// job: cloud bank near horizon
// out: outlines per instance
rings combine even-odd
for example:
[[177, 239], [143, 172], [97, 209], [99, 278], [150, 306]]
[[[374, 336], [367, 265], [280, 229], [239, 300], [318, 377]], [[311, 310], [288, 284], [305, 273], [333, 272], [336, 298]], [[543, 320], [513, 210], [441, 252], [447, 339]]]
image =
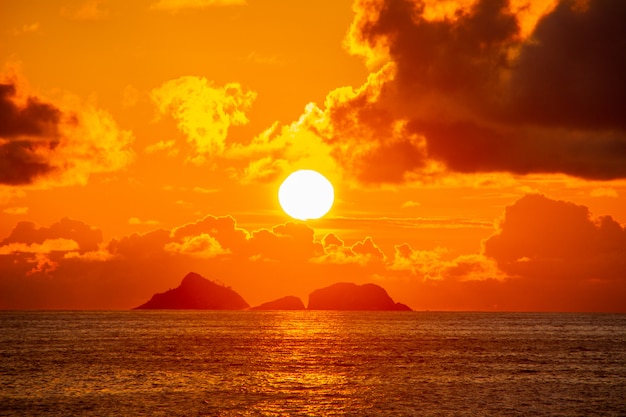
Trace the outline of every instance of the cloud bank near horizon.
[[626, 230], [609, 216], [594, 218], [586, 207], [537, 195], [526, 195], [507, 208], [491, 236], [483, 242], [483, 252], [449, 257], [445, 249], [417, 250], [400, 241], [392, 254], [385, 253], [369, 236], [349, 246], [334, 232], [317, 238], [314, 230], [305, 223], [290, 222], [270, 228], [251, 231], [239, 227], [234, 218], [212, 216], [169, 230], [160, 229], [103, 242], [101, 232], [79, 221], [66, 219], [47, 227], [38, 227], [30, 222], [21, 222], [0, 244], [0, 266], [5, 273], [0, 280], [0, 308], [130, 308], [151, 294], [176, 285], [180, 278], [191, 270], [225, 281], [255, 303], [292, 294], [299, 294], [337, 281], [375, 282], [388, 289], [394, 297], [416, 309], [437, 309], [587, 311], [623, 311], [623, 298], [626, 293]]

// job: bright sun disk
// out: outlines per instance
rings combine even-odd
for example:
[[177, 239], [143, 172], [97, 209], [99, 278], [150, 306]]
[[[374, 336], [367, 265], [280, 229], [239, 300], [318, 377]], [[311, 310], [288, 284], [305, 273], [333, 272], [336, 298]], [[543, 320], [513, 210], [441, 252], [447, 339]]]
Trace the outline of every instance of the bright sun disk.
[[333, 204], [334, 200], [334, 190], [332, 185], [328, 179], [318, 172], [313, 170], [298, 170], [289, 175], [283, 182], [279, 188], [278, 197], [282, 209], [290, 216], [298, 220], [317, 219], [323, 216], [329, 211]]

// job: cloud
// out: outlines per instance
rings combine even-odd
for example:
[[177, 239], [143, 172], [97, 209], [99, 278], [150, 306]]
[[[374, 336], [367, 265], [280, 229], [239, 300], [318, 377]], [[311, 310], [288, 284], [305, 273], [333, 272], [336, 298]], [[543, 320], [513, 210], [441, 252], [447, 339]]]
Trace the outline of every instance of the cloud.
[[353, 245], [352, 250], [355, 254], [364, 256], [368, 259], [384, 262], [386, 258], [384, 253], [382, 251], [373, 241], [371, 237], [366, 237], [362, 242], [358, 242]]
[[260, 159], [251, 161], [245, 169], [242, 174], [238, 176], [243, 184], [256, 183], [254, 182], [266, 183], [274, 181], [283, 175], [288, 169], [289, 163], [284, 159], [276, 159], [270, 156], [268, 156]]
[[419, 275], [423, 280], [436, 279], [442, 279], [442, 271], [444, 264], [442, 257], [447, 251], [441, 247], [434, 250], [415, 250], [409, 245], [405, 243], [395, 246], [395, 251], [393, 261], [390, 266], [390, 270], [401, 271], [408, 271], [415, 275]]
[[59, 238], [55, 239], [46, 239], [41, 244], [35, 243], [28, 244], [24, 243], [10, 243], [0, 246], [0, 255], [7, 255], [17, 253], [46, 254], [53, 252], [62, 252], [75, 251], [79, 249], [78, 243], [70, 239]]
[[498, 227], [498, 231], [484, 242], [484, 254], [495, 260], [501, 270], [512, 276], [519, 276], [530, 279], [538, 279], [580, 281], [595, 281], [617, 282], [626, 286], [626, 230], [610, 216], [593, 217], [587, 207], [563, 201], [552, 200], [542, 195], [527, 195], [506, 208], [505, 213]]
[[101, 20], [107, 18], [109, 14], [109, 11], [105, 9], [101, 9], [101, 5], [105, 0], [88, 0], [80, 5], [79, 7], [70, 9], [65, 7], [61, 9], [61, 15], [69, 19], [76, 20], [90, 21], [93, 20]]
[[167, 151], [167, 155], [171, 157], [176, 156], [179, 151], [175, 146], [176, 145], [176, 141], [172, 139], [166, 141], [162, 140], [156, 143], [154, 143], [145, 147], [144, 150], [145, 153], [150, 154], [156, 153], [162, 151]]
[[220, 191], [219, 189], [209, 189], [197, 186], [192, 188], [192, 191], [201, 194], [211, 194], [216, 193]]
[[177, 285], [187, 272], [193, 271], [224, 280], [254, 304], [289, 294], [305, 296], [312, 290], [338, 281], [375, 282], [386, 288], [393, 297], [418, 309], [570, 311], [623, 311], [626, 292], [626, 229], [609, 216], [593, 217], [586, 207], [537, 195], [527, 195], [508, 207], [480, 252], [459, 254], [450, 248], [422, 249], [398, 241], [392, 253], [387, 253], [370, 237], [363, 237], [348, 246], [337, 233], [329, 233], [320, 238], [307, 223], [289, 222], [269, 228], [250, 230], [241, 228], [231, 216], [209, 216], [170, 230], [162, 229], [112, 239], [104, 243], [100, 231], [76, 220], [63, 219], [47, 227], [41, 227], [29, 222], [20, 222], [0, 244], [0, 308], [128, 308], [138, 305], [154, 293]]
[[0, 206], [5, 206], [9, 204], [14, 200], [20, 198], [24, 198], [27, 194], [22, 190], [15, 187], [0, 184]]
[[252, 256], [265, 261], [270, 261], [297, 262], [308, 261], [312, 258], [321, 254], [323, 251], [322, 245], [314, 240], [314, 230], [303, 223], [288, 222], [282, 225], [276, 226], [271, 229], [262, 229], [252, 232], [249, 239], [249, 243]]
[[126, 168], [134, 160], [135, 154], [131, 147], [134, 140], [133, 134], [129, 131], [120, 130], [111, 115], [106, 111], [87, 105], [79, 112], [75, 114], [75, 123], [65, 126], [63, 130], [64, 140], [58, 145], [58, 152], [54, 153], [51, 159], [58, 170], [58, 174], [49, 179], [49, 184], [86, 184], [91, 174], [115, 172]]
[[126, 108], [130, 108], [135, 106], [139, 103], [141, 96], [141, 92], [137, 88], [132, 85], [127, 85], [124, 89], [122, 95], [122, 107]]
[[401, 205], [402, 208], [412, 208], [421, 206], [421, 204], [412, 200], [408, 200]]
[[154, 220], [142, 220], [136, 217], [132, 217], [128, 219], [128, 224], [133, 225], [158, 225], [159, 223], [158, 221]]
[[14, 215], [20, 215], [28, 213], [29, 209], [29, 207], [21, 206], [23, 207], [9, 207], [4, 209], [3, 212], [7, 214]]
[[209, 215], [196, 222], [187, 224], [173, 229], [171, 233], [172, 238], [179, 241], [186, 238], [203, 234], [208, 234], [216, 239], [221, 246], [232, 251], [239, 251], [246, 243], [250, 236], [248, 231], [238, 227], [235, 219], [231, 216], [224, 216], [218, 217]]
[[70, 241], [75, 242], [79, 247], [67, 250], [77, 250], [81, 252], [96, 251], [103, 240], [103, 236], [100, 230], [93, 228], [82, 222], [68, 218], [64, 218], [48, 227], [39, 227], [33, 222], [24, 221], [18, 222], [9, 235], [0, 242], [0, 246], [4, 246], [14, 244], [20, 244], [28, 246], [34, 245], [43, 245], [47, 241]]
[[616, 198], [619, 196], [617, 191], [613, 188], [609, 187], [601, 187], [597, 188], [594, 188], [590, 193], [591, 197], [607, 197]]
[[[626, 31], [626, 3], [616, 0], [590, 0], [581, 8], [577, 2], [509, 2], [505, 0], [484, 0], [452, 2], [397, 0], [357, 0], [354, 5], [355, 17], [346, 40], [348, 50], [365, 57], [373, 71], [361, 88], [342, 87], [328, 93], [323, 108], [311, 103], [297, 122], [284, 128], [272, 127], [277, 136], [267, 135], [255, 145], [265, 144], [265, 152], [255, 158], [276, 158], [278, 145], [298, 143], [297, 138], [313, 136], [307, 143], [321, 142], [325, 156], [329, 154], [347, 179], [367, 184], [440, 181], [452, 172], [466, 174], [500, 172], [526, 175], [536, 173], [560, 173], [587, 179], [607, 180], [626, 177], [626, 126], [623, 102], [626, 90], [622, 74], [626, 72], [626, 59], [621, 52]], [[305, 156], [291, 154], [289, 160], [292, 164]]]
[[246, 61], [249, 62], [260, 65], [275, 66], [283, 65], [285, 63], [275, 55], [264, 55], [255, 51], [251, 51], [246, 57]]
[[151, 4], [150, 9], [165, 11], [173, 13], [186, 9], [201, 9], [211, 7], [243, 5], [247, 4], [246, 0], [160, 0]]
[[0, 183], [15, 185], [32, 182], [36, 177], [50, 173], [53, 169], [48, 162], [46, 155], [48, 150], [56, 148], [60, 141], [60, 135], [59, 128], [62, 112], [54, 106], [43, 102], [36, 97], [28, 97], [25, 103], [18, 103], [16, 99], [17, 89], [15, 84], [9, 83], [2, 83], [0, 89]]
[[263, 182], [271, 182], [292, 171], [299, 169], [314, 169], [332, 177], [338, 172], [338, 167], [334, 158], [330, 155], [332, 148], [324, 142], [319, 133], [326, 123], [320, 109], [311, 102], [305, 108], [304, 113], [298, 120], [286, 126], [281, 127], [277, 121], [248, 143], [239, 143], [230, 145], [225, 153], [225, 157], [235, 160], [249, 161], [243, 172], [234, 175], [244, 183]]
[[351, 246], [346, 246], [342, 240], [333, 233], [329, 233], [322, 239], [321, 243], [323, 247], [323, 254], [312, 258], [311, 262], [323, 264], [351, 264], [370, 267], [372, 266], [379, 267], [385, 262], [386, 257], [382, 250], [375, 244], [371, 237], [367, 237]]
[[85, 184], [91, 174], [116, 171], [126, 167], [133, 159], [134, 155], [130, 147], [134, 136], [129, 132], [120, 130], [111, 116], [106, 112], [92, 106], [75, 103], [66, 109], [24, 92], [25, 88], [15, 75], [0, 83], [0, 183], [13, 186], [32, 185], [43, 186]]
[[45, 227], [38, 228], [33, 222], [19, 222], [7, 238], [0, 241], [0, 269], [10, 275], [11, 269], [18, 268], [17, 279], [20, 275], [28, 277], [40, 275], [46, 277], [53, 273], [61, 263], [64, 255], [71, 252], [83, 254], [90, 250], [96, 249], [102, 240], [102, 235], [100, 231], [91, 228], [83, 223], [67, 219], [63, 219], [47, 228]]
[[220, 87], [202, 77], [184, 76], [177, 79], [168, 81], [151, 92], [151, 96], [161, 114], [169, 114], [177, 121], [179, 130], [185, 134], [187, 141], [192, 147], [196, 155], [196, 162], [203, 162], [206, 158], [222, 154], [225, 148], [228, 130], [230, 126], [236, 126], [248, 123], [246, 114], [256, 97], [256, 92], [246, 91], [237, 83], [230, 83]]
[[21, 28], [13, 30], [13, 35], [18, 36], [29, 33], [33, 33], [39, 30], [40, 26], [39, 22], [35, 22], [31, 24], [23, 24]]
[[183, 243], [173, 242], [166, 244], [164, 248], [166, 252], [172, 252], [182, 254], [186, 254], [197, 257], [204, 258], [210, 258], [229, 253], [227, 250], [224, 250], [216, 239], [208, 234], [202, 232], [202, 234], [195, 236], [183, 238]]

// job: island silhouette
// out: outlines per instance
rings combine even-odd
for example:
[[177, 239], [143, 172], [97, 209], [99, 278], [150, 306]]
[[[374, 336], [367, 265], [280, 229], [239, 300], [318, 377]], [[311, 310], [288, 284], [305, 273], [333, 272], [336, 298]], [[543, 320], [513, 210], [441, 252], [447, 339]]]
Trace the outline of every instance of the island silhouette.
[[[296, 296], [287, 296], [252, 307], [233, 289], [209, 280], [194, 272], [190, 272], [182, 280], [179, 286], [162, 293], [155, 293], [149, 301], [135, 308], [140, 310], [159, 309], [233, 310], [305, 310], [304, 303]], [[375, 284], [359, 284], [343, 282], [315, 290], [309, 295], [308, 310], [374, 311], [411, 311], [411, 308], [401, 303], [395, 303], [383, 288]]]
[[189, 309], [212, 310], [242, 310], [250, 307], [248, 303], [236, 292], [230, 288], [221, 285], [209, 280], [194, 272], [190, 272], [183, 279], [178, 287], [167, 291], [163, 293], [154, 294], [150, 300], [135, 309]]
[[302, 310], [306, 309], [305, 305], [299, 297], [293, 296], [286, 296], [281, 298], [261, 304], [257, 306], [250, 308], [250, 310]]
[[384, 310], [399, 311], [412, 311], [409, 307], [403, 304], [394, 302], [384, 289], [378, 285], [369, 283], [360, 285], [343, 282], [334, 284], [330, 286], [313, 291], [309, 296], [308, 310], [363, 310], [380, 311]]

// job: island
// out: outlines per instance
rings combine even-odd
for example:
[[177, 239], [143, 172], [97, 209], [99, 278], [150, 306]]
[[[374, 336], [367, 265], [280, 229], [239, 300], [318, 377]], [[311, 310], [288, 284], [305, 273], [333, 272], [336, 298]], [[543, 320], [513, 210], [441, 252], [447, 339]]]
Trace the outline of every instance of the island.
[[395, 303], [383, 288], [375, 284], [368, 284], [358, 285], [354, 283], [337, 283], [327, 287], [315, 290], [309, 296], [308, 310], [337, 310], [388, 311], [412, 311], [411, 308], [401, 303]]
[[163, 293], [154, 294], [150, 300], [134, 309], [140, 310], [153, 309], [186, 309], [209, 310], [243, 310], [249, 308], [249, 304], [236, 292], [230, 288], [221, 285], [209, 280], [194, 272], [190, 272], [183, 279], [181, 283], [177, 288], [171, 289]]
[[410, 307], [394, 301], [382, 287], [371, 283], [359, 285], [354, 283], [344, 282], [337, 283], [314, 291], [309, 294], [308, 306], [306, 308], [301, 299], [295, 296], [286, 296], [251, 308], [241, 295], [232, 289], [205, 278], [194, 272], [190, 272], [182, 280], [179, 286], [162, 293], [155, 293], [149, 301], [135, 308], [137, 310], [172, 309], [205, 310], [326, 310], [353, 311], [412, 311]]
[[267, 302], [257, 306], [251, 308], [250, 310], [304, 310], [305, 306], [301, 300], [301, 299], [295, 296], [286, 296], [273, 301]]

